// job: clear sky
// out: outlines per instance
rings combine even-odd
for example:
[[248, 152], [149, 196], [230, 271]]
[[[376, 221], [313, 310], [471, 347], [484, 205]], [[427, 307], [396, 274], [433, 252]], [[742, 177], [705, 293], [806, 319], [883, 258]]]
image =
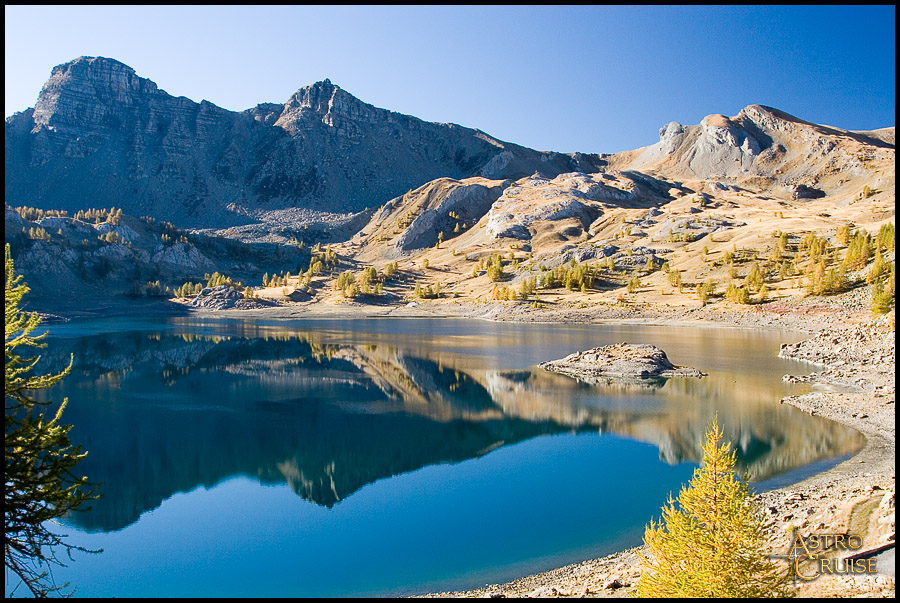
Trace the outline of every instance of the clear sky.
[[283, 102], [298, 88], [327, 78], [364, 102], [431, 121], [449, 122], [480, 129], [500, 139], [541, 150], [596, 152], [616, 152], [656, 143], [660, 126], [671, 121], [694, 125], [710, 113], [734, 115], [751, 103], [770, 105], [809, 121], [860, 131], [895, 125], [895, 6], [779, 7], [717, 6], [660, 7], [550, 6], [489, 7], [391, 6], [242, 6], [204, 7], [6, 6], [6, 115], [32, 107], [53, 66], [81, 56], [102, 56], [119, 59], [172, 95], [210, 101], [229, 110], [244, 110], [262, 102]]

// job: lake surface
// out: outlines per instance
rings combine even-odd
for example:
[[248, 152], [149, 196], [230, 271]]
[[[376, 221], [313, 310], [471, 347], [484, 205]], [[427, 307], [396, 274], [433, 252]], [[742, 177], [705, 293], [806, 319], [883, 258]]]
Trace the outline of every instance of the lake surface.
[[[700, 442], [714, 414], [736, 447], [741, 469], [749, 470], [758, 488], [774, 487], [831, 466], [859, 449], [865, 441], [856, 431], [778, 403], [782, 396], [806, 392], [805, 386], [783, 384], [781, 375], [809, 373], [811, 365], [776, 358], [780, 344], [804, 338], [796, 333], [719, 328], [622, 325], [527, 325], [444, 319], [277, 320], [115, 319], [71, 322], [50, 327], [43, 365], [48, 370], [76, 357], [72, 373], [48, 394], [52, 400], [69, 399], [63, 422], [73, 424], [72, 439], [90, 453], [78, 469], [102, 485], [103, 498], [57, 527], [72, 543], [105, 551], [95, 555], [77, 554], [68, 567], [54, 570], [57, 582], [71, 581], [77, 596], [387, 596], [479, 587], [640, 545], [645, 525], [691, 476], [701, 457]], [[620, 342], [656, 344], [678, 365], [693, 366], [709, 374], [704, 379], [671, 379], [639, 385], [616, 382], [592, 386], [537, 368], [535, 364], [587, 348]]]

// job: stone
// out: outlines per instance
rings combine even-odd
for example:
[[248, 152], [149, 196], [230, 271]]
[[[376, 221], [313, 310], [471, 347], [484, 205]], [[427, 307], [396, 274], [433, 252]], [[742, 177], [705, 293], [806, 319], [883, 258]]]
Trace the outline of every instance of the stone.
[[204, 288], [195, 298], [190, 304], [191, 307], [213, 310], [220, 310], [233, 308], [246, 309], [275, 306], [277, 303], [270, 300], [260, 299], [246, 299], [243, 293], [225, 285], [221, 285], [213, 288]]

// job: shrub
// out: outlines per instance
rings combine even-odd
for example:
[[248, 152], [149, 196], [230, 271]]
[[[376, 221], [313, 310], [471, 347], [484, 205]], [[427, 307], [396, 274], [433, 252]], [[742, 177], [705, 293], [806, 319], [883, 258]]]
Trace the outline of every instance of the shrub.
[[498, 282], [503, 280], [505, 276], [502, 263], [501, 255], [497, 254], [491, 256], [486, 269], [488, 277], [492, 282]]
[[715, 294], [716, 284], [715, 282], [710, 280], [705, 282], [698, 286], [697, 291], [698, 297], [702, 304], [705, 305], [710, 297]]
[[836, 233], [836, 240], [839, 245], [846, 247], [850, 240], [852, 233], [852, 229], [850, 225], [845, 225], [837, 228]]
[[343, 296], [351, 299], [359, 295], [360, 291], [359, 285], [356, 281], [355, 276], [352, 271], [349, 270], [342, 272], [334, 282], [333, 287], [335, 290], [340, 291]]
[[758, 291], [763, 285], [765, 280], [765, 276], [758, 263], [754, 263], [745, 279], [745, 284], [751, 291]]
[[440, 284], [430, 285], [423, 287], [417, 281], [414, 290], [414, 296], [418, 298], [424, 299], [441, 298], [441, 293]]
[[844, 265], [847, 270], [858, 270], [865, 267], [872, 255], [872, 237], [864, 229], [856, 232], [850, 241], [847, 248], [847, 254], [844, 259]]
[[815, 267], [810, 275], [806, 290], [806, 295], [826, 295], [839, 293], [847, 290], [849, 286], [843, 264], [833, 268], [826, 269], [824, 260], [821, 260]]
[[877, 236], [876, 237], [876, 245], [878, 249], [883, 249], [889, 252], [893, 252], [895, 248], [895, 229], [893, 223], [886, 223], [880, 228]]
[[889, 275], [883, 283], [881, 280], [875, 280], [872, 286], [872, 312], [877, 315], [884, 314], [890, 311], [895, 304], [895, 264], [891, 262]]
[[818, 261], [819, 257], [824, 253], [826, 247], [826, 243], [825, 239], [818, 237], [814, 234], [810, 233], [805, 236], [801, 242], [799, 247], [800, 251], [806, 251], [812, 261]]

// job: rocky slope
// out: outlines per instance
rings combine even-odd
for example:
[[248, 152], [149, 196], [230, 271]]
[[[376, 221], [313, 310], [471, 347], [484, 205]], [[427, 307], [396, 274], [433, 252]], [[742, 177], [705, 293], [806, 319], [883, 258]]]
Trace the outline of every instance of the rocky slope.
[[[257, 221], [275, 211], [300, 208], [342, 214], [376, 206], [412, 188], [440, 177], [463, 178], [476, 175], [496, 179], [524, 177], [538, 170], [550, 176], [573, 170], [594, 171], [604, 164], [598, 156], [541, 152], [500, 141], [482, 132], [452, 124], [431, 123], [366, 104], [327, 80], [301, 88], [283, 104], [265, 103], [242, 112], [231, 112], [208, 102], [172, 96], [119, 61], [100, 57], [81, 57], [53, 69], [33, 108], [6, 118], [6, 203], [73, 211], [90, 207], [120, 206], [128, 213], [165, 219], [183, 227], [225, 227]], [[295, 217], [288, 211], [282, 219]]]
[[[895, 216], [895, 184], [893, 128], [858, 133], [810, 123], [771, 108], [752, 104], [733, 117], [711, 115], [694, 127], [671, 123], [661, 129], [661, 142], [643, 149], [606, 156], [608, 164], [595, 173], [569, 172], [552, 177], [534, 174], [518, 179], [436, 179], [384, 204], [355, 236], [337, 250], [360, 265], [380, 268], [396, 260], [406, 281], [441, 287], [442, 296], [481, 303], [490, 299], [511, 299], [509, 289], [520, 291], [530, 280], [546, 280], [547, 272], [575, 263], [592, 269], [594, 278], [578, 295], [557, 287], [538, 286], [541, 302], [619, 305], [632, 301], [632, 297], [682, 306], [694, 303], [700, 283], [713, 283], [712, 303], [717, 303], [729, 282], [740, 286], [756, 263], [764, 272], [770, 299], [802, 294], [813, 265], [805, 258], [804, 238], [811, 234], [825, 239], [833, 254], [845, 254], [846, 241], [838, 241], [838, 229], [850, 227], [874, 235]], [[503, 272], [499, 278], [488, 274], [484, 262], [502, 255]], [[409, 301], [412, 290], [395, 289], [393, 293]], [[636, 275], [641, 280], [625, 295], [627, 281]], [[660, 268], [677, 269], [684, 284], [683, 288], [669, 271]], [[850, 273], [851, 286], [866, 274]], [[539, 296], [530, 294], [517, 300], [536, 302]], [[775, 248], [783, 232], [788, 242]]]
[[[218, 272], [250, 285], [258, 285], [264, 273], [279, 270], [297, 271], [298, 266], [306, 267], [310, 251], [298, 247], [264, 243], [248, 244], [233, 240], [190, 233], [176, 228], [170, 223], [138, 218], [115, 210], [95, 218], [76, 217], [58, 214], [47, 215], [36, 209], [5, 207], [5, 240], [10, 246], [16, 272], [23, 276], [31, 291], [28, 298], [31, 307], [53, 312], [95, 311], [102, 306], [132, 301], [141, 297], [153, 297], [162, 300], [172, 297], [172, 291], [187, 282], [194, 284], [208, 283], [209, 276]], [[251, 300], [242, 300], [241, 307], [257, 307]]]

